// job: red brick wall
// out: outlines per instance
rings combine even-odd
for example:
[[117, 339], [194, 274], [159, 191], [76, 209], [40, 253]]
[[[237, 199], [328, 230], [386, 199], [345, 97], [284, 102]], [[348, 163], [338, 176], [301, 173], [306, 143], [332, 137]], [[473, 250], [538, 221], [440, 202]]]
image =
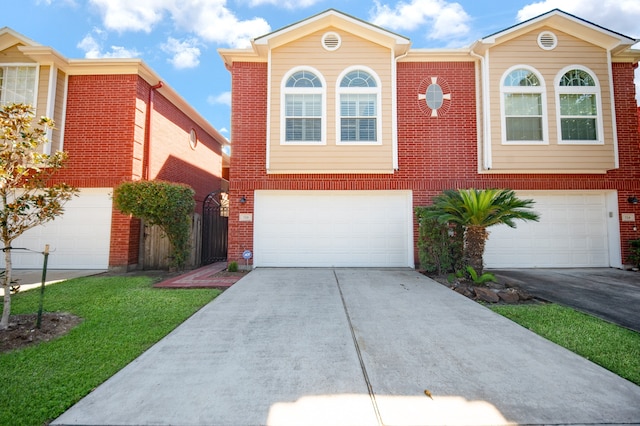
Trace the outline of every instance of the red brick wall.
[[[132, 153], [134, 136], [136, 87], [138, 75], [105, 75], [103, 76], [69, 76], [63, 150], [69, 154], [68, 166], [56, 176], [56, 180], [63, 181], [81, 188], [111, 188], [123, 181], [132, 179]], [[138, 221], [122, 214], [114, 208], [112, 212], [112, 220], [109, 263], [110, 267], [122, 267], [137, 263], [139, 240], [139, 232]]]
[[[56, 181], [62, 181], [81, 188], [112, 188], [124, 181], [139, 179], [142, 174], [142, 161], [145, 124], [145, 111], [136, 112], [136, 103], [146, 105], [149, 99], [150, 85], [137, 75], [107, 75], [103, 76], [70, 76], [69, 80], [63, 149], [69, 154], [68, 166], [56, 176]], [[196, 191], [197, 210], [201, 211], [202, 200], [208, 193], [220, 188], [221, 162], [221, 145], [160, 94], [155, 93], [150, 150], [150, 179], [159, 179], [190, 184]], [[109, 264], [111, 268], [124, 268], [138, 263], [140, 228], [140, 220], [124, 215], [114, 208], [112, 212], [112, 219]], [[189, 147], [189, 133], [193, 127], [197, 131], [198, 143], [195, 150]]]
[[[222, 148], [219, 142], [206, 132], [190, 118], [158, 92], [155, 92], [153, 101], [154, 107], [151, 118], [151, 138], [149, 172], [149, 179], [156, 179], [187, 184], [195, 190], [196, 212], [202, 213], [202, 203], [208, 194], [221, 188], [222, 162]], [[149, 84], [141, 80], [139, 94], [142, 99], [148, 99]], [[196, 130], [197, 142], [194, 150], [189, 143], [189, 136], [192, 129]]]
[[[267, 65], [263, 63], [235, 63], [232, 68], [233, 105], [232, 116], [233, 151], [231, 156], [230, 195], [231, 206], [228, 259], [244, 263], [241, 256], [243, 249], [253, 250], [253, 222], [238, 222], [238, 213], [253, 213], [253, 189], [316, 190], [412, 189], [416, 206], [429, 204], [433, 196], [445, 189], [472, 187], [482, 188], [503, 187], [519, 190], [566, 190], [577, 189], [604, 190], [617, 189], [619, 194], [620, 212], [634, 212], [640, 221], [640, 207], [627, 203], [629, 195], [640, 196], [639, 140], [637, 110], [634, 97], [633, 68], [631, 64], [614, 64], [613, 73], [620, 160], [620, 168], [603, 175], [567, 174], [478, 174], [478, 128], [476, 118], [475, 64], [471, 62], [441, 63], [411, 63], [403, 62], [398, 64], [397, 74], [398, 88], [398, 150], [399, 170], [393, 175], [342, 174], [308, 175], [267, 175], [265, 169], [266, 137]], [[432, 77], [443, 79], [451, 90], [452, 101], [446, 113], [436, 118], [431, 117], [423, 112], [418, 105], [418, 91], [423, 81]], [[640, 238], [632, 223], [621, 223], [623, 262], [628, 254], [628, 239]], [[244, 205], [237, 202], [243, 194], [248, 199]]]

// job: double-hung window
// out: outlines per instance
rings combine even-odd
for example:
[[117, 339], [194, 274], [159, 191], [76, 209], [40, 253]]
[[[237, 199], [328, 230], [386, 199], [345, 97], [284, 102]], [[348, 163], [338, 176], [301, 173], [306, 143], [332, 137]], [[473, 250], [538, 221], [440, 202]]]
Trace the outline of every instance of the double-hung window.
[[337, 128], [338, 142], [344, 144], [352, 143], [359, 144], [380, 144], [380, 86], [373, 73], [362, 69], [348, 70], [339, 80], [337, 97], [339, 116]]
[[37, 72], [37, 66], [18, 65], [18, 66], [0, 65], [0, 105], [6, 105], [14, 103], [20, 103], [29, 105], [36, 107], [36, 94]]
[[598, 138], [601, 132], [601, 123], [602, 119], [600, 114], [599, 97], [600, 90], [597, 82], [590, 72], [582, 68], [577, 67], [561, 72], [556, 80], [556, 90], [558, 97], [559, 143], [586, 143], [590, 144], [603, 142]]
[[284, 118], [283, 143], [290, 143], [315, 144], [324, 142], [324, 131], [323, 127], [324, 113], [324, 84], [317, 74], [309, 70], [296, 70], [285, 79], [283, 90]]
[[503, 125], [503, 142], [508, 143], [544, 143], [546, 139], [545, 119], [546, 113], [546, 99], [543, 81], [532, 68], [517, 67], [506, 72], [501, 84], [502, 97]]

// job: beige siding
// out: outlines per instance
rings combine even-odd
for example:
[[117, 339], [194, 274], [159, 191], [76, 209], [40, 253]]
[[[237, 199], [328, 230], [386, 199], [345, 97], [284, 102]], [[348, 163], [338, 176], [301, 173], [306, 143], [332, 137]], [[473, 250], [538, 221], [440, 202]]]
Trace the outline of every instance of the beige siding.
[[56, 77], [56, 85], [53, 118], [57, 128], [53, 131], [51, 143], [52, 141], [51, 153], [63, 149], [62, 142], [62, 129], [64, 125], [64, 117], [65, 105], [64, 105], [66, 89], [66, 74], [60, 70], [57, 70]]
[[[551, 28], [533, 31], [489, 50], [489, 80], [491, 96], [490, 100], [492, 167], [492, 171], [556, 171], [560, 172], [583, 171], [603, 172], [615, 167], [614, 139], [613, 135], [609, 69], [605, 50]], [[505, 72], [514, 65], [527, 65], [536, 69], [543, 77], [546, 86], [548, 129], [548, 145], [541, 146], [531, 145], [508, 145], [503, 143], [500, 102], [500, 94], [501, 80]], [[570, 65], [581, 65], [591, 70], [599, 80], [604, 134], [604, 145], [567, 145], [558, 143], [557, 102], [554, 87], [555, 78], [562, 69]], [[538, 47], [537, 36], [543, 30], [553, 31], [558, 38], [558, 46], [549, 52]]]
[[[280, 47], [273, 50], [271, 55], [270, 130], [269, 139], [270, 173], [280, 173], [297, 172], [302, 173], [335, 172], [393, 172], [392, 117], [392, 57], [389, 49], [365, 40], [335, 28], [327, 28]], [[382, 83], [381, 110], [382, 124], [382, 145], [336, 145], [336, 86], [338, 77], [346, 68], [358, 65], [365, 66], [375, 71]], [[324, 130], [326, 134], [326, 145], [317, 146], [307, 145], [281, 145], [281, 86], [283, 78], [291, 69], [299, 66], [309, 66], [320, 72], [326, 83], [326, 108], [327, 112]], [[342, 40], [341, 47], [336, 51], [326, 51], [321, 44], [322, 36], [330, 30], [339, 34]]]
[[15, 63], [35, 63], [31, 58], [25, 57], [23, 53], [18, 49], [18, 44], [10, 47], [2, 51], [0, 58], [0, 63], [6, 64]]
[[[55, 83], [55, 98], [53, 104], [53, 112], [48, 112], [47, 109], [49, 102], [48, 98], [50, 91], [50, 83], [51, 65], [41, 65], [38, 70], [37, 92], [36, 93], [35, 117], [47, 116], [51, 116], [54, 120], [56, 127], [53, 131], [50, 138], [51, 144], [51, 153], [63, 149], [62, 144], [62, 131], [65, 107], [66, 79], [66, 74], [60, 70], [56, 71], [54, 85]], [[18, 45], [15, 45], [1, 52], [0, 64], [26, 64], [35, 62], [18, 50]]]

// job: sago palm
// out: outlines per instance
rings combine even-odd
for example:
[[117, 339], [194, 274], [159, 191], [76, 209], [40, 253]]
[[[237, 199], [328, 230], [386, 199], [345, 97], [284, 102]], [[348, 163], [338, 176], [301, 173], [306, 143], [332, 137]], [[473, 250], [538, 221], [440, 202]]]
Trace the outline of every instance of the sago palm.
[[517, 198], [514, 190], [504, 189], [487, 189], [481, 190], [473, 189], [446, 190], [440, 195], [434, 198], [433, 206], [428, 214], [442, 223], [457, 223], [463, 226], [465, 230], [464, 239], [464, 259], [467, 264], [473, 267], [480, 276], [483, 272], [483, 255], [488, 234], [487, 227], [499, 224], [504, 224], [512, 228], [516, 227], [515, 220], [526, 220], [539, 221], [539, 215], [530, 209], [535, 202], [529, 199], [523, 200]]

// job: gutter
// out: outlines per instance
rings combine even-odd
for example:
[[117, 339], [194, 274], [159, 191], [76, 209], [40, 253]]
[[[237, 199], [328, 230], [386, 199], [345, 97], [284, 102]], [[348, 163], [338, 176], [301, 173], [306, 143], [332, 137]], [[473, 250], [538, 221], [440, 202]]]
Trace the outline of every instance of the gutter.
[[155, 85], [150, 87], [145, 120], [145, 131], [143, 155], [143, 167], [142, 180], [149, 180], [150, 157], [151, 151], [150, 142], [151, 144], [151, 115], [153, 110], [154, 102], [154, 95], [157, 90], [163, 87], [164, 83], [160, 81]]

